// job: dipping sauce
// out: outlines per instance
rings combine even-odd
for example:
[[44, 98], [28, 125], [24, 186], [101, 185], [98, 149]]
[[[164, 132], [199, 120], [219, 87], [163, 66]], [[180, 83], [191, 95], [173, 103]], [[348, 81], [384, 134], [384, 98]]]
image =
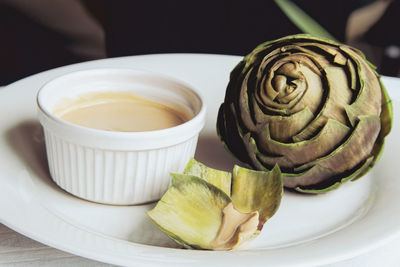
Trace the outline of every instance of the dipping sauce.
[[189, 120], [189, 116], [169, 106], [151, 100], [145, 99], [128, 92], [97, 92], [93, 93], [88, 93], [80, 95], [77, 99], [62, 99], [56, 106], [53, 112], [55, 115], [66, 121], [79, 125], [91, 128], [103, 130], [125, 132], [133, 132], [159, 130], [179, 125]]

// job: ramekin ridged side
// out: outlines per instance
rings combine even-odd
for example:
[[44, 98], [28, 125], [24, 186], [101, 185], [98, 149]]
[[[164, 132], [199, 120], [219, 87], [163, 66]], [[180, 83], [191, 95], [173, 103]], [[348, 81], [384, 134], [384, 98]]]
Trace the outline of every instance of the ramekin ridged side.
[[[186, 141], [176, 145], [157, 149], [137, 151], [119, 151], [93, 148], [80, 145], [64, 139], [45, 130], [45, 139], [50, 173], [56, 183], [67, 192], [79, 197], [93, 202], [120, 205], [139, 204], [159, 200], [169, 186], [170, 180], [169, 172], [182, 172], [189, 158], [194, 156], [198, 135], [194, 136]], [[146, 177], [146, 179], [135, 179], [138, 177]]]

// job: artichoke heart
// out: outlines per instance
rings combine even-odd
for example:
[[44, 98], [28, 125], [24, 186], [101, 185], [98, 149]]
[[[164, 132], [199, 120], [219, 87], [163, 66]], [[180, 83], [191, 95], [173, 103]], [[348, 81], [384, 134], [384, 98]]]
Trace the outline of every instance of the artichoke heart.
[[[258, 235], [265, 221], [276, 212], [281, 200], [283, 188], [280, 172], [278, 168], [270, 172], [258, 172], [235, 166], [232, 180], [230, 173], [217, 170], [208, 167], [192, 158], [187, 165], [183, 174], [171, 173], [172, 179], [171, 185], [156, 206], [151, 210], [147, 214], [151, 221], [155, 224], [174, 241], [186, 248], [214, 250], [230, 250], [239, 248]], [[231, 183], [235, 190], [230, 197], [226, 192], [228, 185], [230, 190]], [[243, 184], [247, 181], [250, 185], [251, 190], [244, 190]], [[194, 172], [200, 176], [193, 176]], [[235, 181], [240, 181], [236, 186]], [[215, 181], [219, 181], [214, 186]]]
[[263, 43], [240, 61], [231, 73], [224, 100], [220, 107], [217, 120], [217, 132], [225, 148], [239, 160], [258, 170], [272, 170], [277, 163], [282, 171], [284, 186], [305, 193], [321, 193], [337, 188], [346, 181], [354, 181], [366, 174], [376, 163], [383, 150], [385, 138], [390, 132], [392, 124], [392, 103], [373, 65], [367, 60], [362, 52], [352, 47], [329, 40], [302, 34], [298, 34]]

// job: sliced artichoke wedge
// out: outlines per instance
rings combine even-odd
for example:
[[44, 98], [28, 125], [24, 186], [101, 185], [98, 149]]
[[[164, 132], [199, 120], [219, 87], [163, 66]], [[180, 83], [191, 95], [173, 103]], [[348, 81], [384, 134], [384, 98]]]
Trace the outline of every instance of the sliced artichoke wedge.
[[[174, 241], [186, 248], [214, 250], [230, 250], [239, 248], [259, 234], [263, 225], [277, 210], [280, 204], [283, 188], [280, 170], [277, 166], [271, 172], [254, 171], [241, 167], [235, 166], [232, 180], [230, 173], [217, 170], [208, 167], [192, 158], [187, 165], [183, 174], [171, 173], [172, 179], [171, 186], [153, 209], [147, 213], [148, 217], [155, 224]], [[225, 192], [230, 191], [232, 184], [232, 197]]]

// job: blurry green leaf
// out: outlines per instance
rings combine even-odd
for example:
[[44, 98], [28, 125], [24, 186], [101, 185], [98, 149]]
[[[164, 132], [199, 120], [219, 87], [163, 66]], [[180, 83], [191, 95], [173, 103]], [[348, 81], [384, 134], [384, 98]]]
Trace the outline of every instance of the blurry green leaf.
[[275, 0], [275, 2], [293, 23], [301, 30], [305, 33], [318, 37], [326, 38], [332, 40], [337, 41], [335, 37], [334, 37], [327, 31], [317, 22], [307, 14], [293, 2], [289, 0]]

